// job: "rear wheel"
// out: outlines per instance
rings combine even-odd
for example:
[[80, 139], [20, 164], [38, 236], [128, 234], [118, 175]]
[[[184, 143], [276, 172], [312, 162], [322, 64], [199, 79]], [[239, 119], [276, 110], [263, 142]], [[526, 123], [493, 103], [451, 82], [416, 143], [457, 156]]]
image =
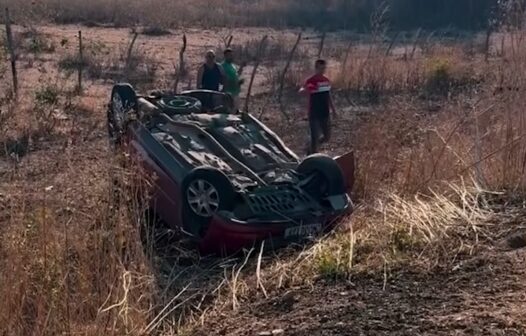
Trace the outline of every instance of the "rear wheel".
[[136, 108], [137, 102], [137, 98], [134, 88], [129, 84], [118, 84], [113, 87], [107, 116], [108, 128], [108, 132], [111, 145], [117, 145], [121, 143], [123, 134], [125, 127], [127, 114], [132, 110]]
[[316, 154], [306, 158], [296, 170], [307, 179], [309, 179], [304, 188], [311, 196], [318, 200], [332, 196], [345, 194], [345, 180], [342, 171], [335, 160], [325, 155]]
[[197, 99], [192, 97], [186, 96], [176, 95], [178, 96], [170, 96], [164, 97], [160, 99], [159, 104], [163, 110], [172, 114], [188, 114], [197, 113], [201, 112], [202, 107], [201, 102]]
[[210, 222], [215, 213], [224, 210], [232, 210], [235, 203], [236, 193], [230, 181], [226, 175], [217, 169], [210, 167], [201, 167], [195, 169], [186, 176], [182, 183], [183, 215], [184, 227], [188, 232], [197, 237], [203, 237]]
[[192, 97], [198, 99], [201, 103], [204, 110], [207, 111], [217, 113], [231, 113], [234, 109], [234, 103], [233, 99], [231, 95], [227, 93], [207, 90], [190, 90], [188, 91], [183, 91], [181, 94], [188, 97]]

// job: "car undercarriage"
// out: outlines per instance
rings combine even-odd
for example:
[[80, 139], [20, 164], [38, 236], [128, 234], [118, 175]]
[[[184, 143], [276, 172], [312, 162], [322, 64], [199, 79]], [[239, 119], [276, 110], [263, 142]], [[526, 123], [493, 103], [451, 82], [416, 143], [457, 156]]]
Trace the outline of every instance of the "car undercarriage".
[[285, 223], [287, 227], [301, 227], [308, 223], [325, 221], [348, 212], [352, 207], [347, 192], [349, 184], [341, 166], [332, 158], [322, 155], [313, 155], [302, 161], [267, 127], [251, 115], [233, 110], [227, 95], [209, 91], [187, 91], [180, 95], [160, 94], [138, 97], [130, 86], [123, 85], [114, 87], [108, 113], [110, 138], [115, 144], [130, 143], [148, 158], [147, 172], [165, 174], [173, 185], [169, 191], [161, 184], [154, 187], [175, 195], [174, 209], [180, 208], [178, 220], [185, 231], [193, 236], [203, 238], [215, 216], [220, 216], [238, 224]]

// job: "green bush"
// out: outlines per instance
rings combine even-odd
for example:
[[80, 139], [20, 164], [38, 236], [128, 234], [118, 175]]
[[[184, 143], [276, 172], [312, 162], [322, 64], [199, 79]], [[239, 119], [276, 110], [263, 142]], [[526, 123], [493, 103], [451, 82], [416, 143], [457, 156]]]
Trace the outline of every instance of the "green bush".
[[337, 251], [328, 250], [323, 252], [316, 258], [316, 263], [318, 274], [325, 278], [330, 279], [336, 279], [345, 278], [348, 274], [349, 270], [347, 265], [343, 264], [342, 260], [342, 256]]
[[58, 88], [54, 86], [51, 85], [42, 87], [36, 91], [35, 96], [35, 97], [37, 104], [42, 105], [54, 105], [58, 104], [60, 92]]
[[53, 41], [49, 36], [36, 30], [36, 28], [30, 28], [22, 32], [13, 35], [14, 40], [15, 48], [19, 48], [24, 51], [30, 53], [34, 54], [49, 53], [54, 53], [56, 49], [55, 43]]
[[53, 53], [55, 50], [55, 46], [53, 42], [45, 38], [44, 36], [40, 35], [33, 35], [27, 42], [27, 50], [31, 53], [37, 54], [42, 53]]
[[162, 36], [169, 35], [171, 34], [170, 30], [158, 25], [149, 25], [151, 26], [144, 27], [142, 31], [140, 32], [144, 35], [151, 36]]

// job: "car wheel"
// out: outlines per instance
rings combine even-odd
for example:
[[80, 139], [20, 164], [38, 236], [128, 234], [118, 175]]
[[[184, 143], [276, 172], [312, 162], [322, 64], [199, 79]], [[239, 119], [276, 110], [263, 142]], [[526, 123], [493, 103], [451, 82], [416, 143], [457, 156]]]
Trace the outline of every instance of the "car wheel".
[[210, 221], [215, 213], [222, 210], [231, 210], [235, 204], [236, 193], [232, 184], [226, 175], [219, 170], [211, 167], [201, 167], [193, 170], [186, 176], [182, 183], [183, 215], [183, 226], [188, 232], [197, 237], [203, 237]]
[[160, 99], [159, 104], [162, 107], [163, 111], [167, 112], [170, 114], [186, 114], [197, 113], [201, 112], [202, 108], [201, 102], [197, 99], [192, 97], [186, 96], [176, 95], [178, 96], [172, 96], [164, 97]]
[[137, 98], [134, 88], [129, 84], [118, 84], [113, 87], [107, 117], [109, 138], [112, 145], [116, 145], [121, 143], [126, 121], [126, 114], [131, 110], [135, 108], [137, 103]]
[[306, 158], [297, 168], [297, 172], [299, 173], [309, 180], [303, 188], [313, 197], [319, 200], [331, 196], [340, 195], [345, 193], [345, 180], [342, 171], [335, 160], [325, 155], [316, 154]]

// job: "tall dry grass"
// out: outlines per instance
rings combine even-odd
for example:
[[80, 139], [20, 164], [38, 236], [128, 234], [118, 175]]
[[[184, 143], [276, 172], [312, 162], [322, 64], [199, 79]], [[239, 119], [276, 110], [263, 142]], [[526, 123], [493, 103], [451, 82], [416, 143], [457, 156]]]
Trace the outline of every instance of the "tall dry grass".
[[[2, 182], [5, 197], [0, 206], [7, 217], [3, 218], [1, 231], [0, 292], [4, 301], [0, 316], [3, 335], [25, 335], [36, 334], [49, 335], [79, 333], [97, 335], [110, 333], [127, 334], [146, 326], [149, 314], [144, 315], [154, 304], [156, 295], [155, 281], [140, 242], [136, 215], [131, 212], [124, 197], [116, 197], [114, 191], [110, 190], [110, 176], [96, 181], [89, 181], [89, 174], [100, 174], [96, 167], [88, 168], [88, 176], [80, 173], [76, 156], [81, 154], [68, 147], [57, 159], [65, 162], [56, 172], [42, 176], [43, 183], [32, 182], [26, 178], [15, 179], [12, 183]], [[39, 164], [46, 166], [53, 163], [45, 159]]]

